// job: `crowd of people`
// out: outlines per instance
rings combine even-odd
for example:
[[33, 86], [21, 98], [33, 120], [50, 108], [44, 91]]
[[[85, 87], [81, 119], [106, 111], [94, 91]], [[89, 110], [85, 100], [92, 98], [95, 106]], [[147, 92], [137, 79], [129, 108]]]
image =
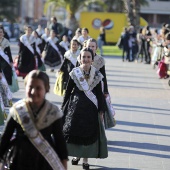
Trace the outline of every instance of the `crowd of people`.
[[[107, 139], [105, 133], [105, 129], [115, 126], [115, 121], [114, 117], [115, 113], [112, 106], [107, 84], [104, 58], [96, 52], [99, 44], [101, 54], [103, 53], [102, 46], [105, 40], [105, 31], [101, 27], [101, 32], [97, 40], [90, 37], [88, 28], [78, 28], [73, 37], [64, 34], [61, 24], [57, 22], [57, 18], [52, 16], [50, 26], [44, 29], [39, 25], [36, 30], [32, 30], [31, 26], [25, 26], [25, 33], [19, 39], [19, 52], [17, 57], [13, 61], [9, 42], [4, 36], [4, 32], [3, 27], [0, 27], [0, 120], [1, 125], [4, 125], [5, 114], [6, 116], [4, 107], [10, 107], [10, 111], [6, 121], [5, 126], [0, 143], [0, 160], [4, 165], [11, 169], [23, 170], [30, 169], [39, 170], [47, 169], [62, 170], [67, 169], [68, 156], [74, 157], [71, 161], [72, 165], [77, 165], [82, 158], [82, 169], [89, 169], [88, 158], [107, 158], [108, 154], [107, 145]], [[61, 109], [56, 106], [46, 99], [46, 93], [48, 93], [50, 88], [50, 81], [48, 75], [47, 68], [49, 67], [51, 72], [56, 70], [56, 66], [60, 66], [54, 89], [54, 93], [64, 96]], [[18, 75], [24, 78], [26, 97], [12, 105], [12, 94], [20, 89], [17, 82]]]
[[[143, 27], [145, 28], [140, 28], [138, 33], [136, 33], [133, 26], [130, 26], [124, 29], [119, 40], [117, 44], [120, 49], [122, 49], [122, 62], [127, 61], [131, 62], [134, 61], [137, 63], [139, 62], [147, 64], [152, 64], [154, 69], [157, 68], [157, 73], [160, 79], [161, 78], [168, 78], [170, 74], [169, 67], [170, 61], [169, 57], [170, 57], [169, 49], [170, 51], [170, 25], [165, 23], [164, 23], [159, 31], [157, 29], [153, 29], [151, 30], [149, 26]], [[170, 86], [170, 82], [169, 80], [169, 84]]]

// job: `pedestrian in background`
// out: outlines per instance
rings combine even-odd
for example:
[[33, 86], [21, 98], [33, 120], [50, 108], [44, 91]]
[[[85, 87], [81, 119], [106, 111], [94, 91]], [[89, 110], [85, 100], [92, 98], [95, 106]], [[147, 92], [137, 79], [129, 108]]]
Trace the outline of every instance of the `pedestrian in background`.
[[101, 57], [103, 54], [103, 46], [106, 42], [105, 37], [105, 28], [104, 27], [100, 27], [100, 33], [97, 39], [97, 42], [100, 53]]
[[60, 42], [62, 38], [62, 36], [63, 36], [65, 31], [62, 25], [62, 24], [57, 22], [57, 18], [56, 17], [52, 17], [51, 19], [51, 23], [49, 27], [50, 31], [53, 30], [54, 30], [56, 36], [59, 40]]

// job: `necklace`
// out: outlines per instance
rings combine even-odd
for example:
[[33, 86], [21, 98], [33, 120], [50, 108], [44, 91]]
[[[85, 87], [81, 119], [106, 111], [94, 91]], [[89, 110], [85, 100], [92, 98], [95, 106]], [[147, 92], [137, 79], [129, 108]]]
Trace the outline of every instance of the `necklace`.
[[45, 100], [42, 105], [37, 109], [36, 107], [36, 109], [34, 108], [30, 105], [32, 112], [35, 118], [36, 118], [38, 114], [44, 105], [45, 104]]
[[84, 72], [84, 76], [86, 80], [90, 78], [90, 72], [88, 72], [82, 71]]

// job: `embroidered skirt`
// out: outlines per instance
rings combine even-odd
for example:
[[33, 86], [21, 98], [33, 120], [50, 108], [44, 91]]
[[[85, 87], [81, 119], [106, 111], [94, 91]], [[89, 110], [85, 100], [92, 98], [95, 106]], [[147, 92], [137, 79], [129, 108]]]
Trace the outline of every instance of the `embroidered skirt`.
[[79, 145], [68, 143], [67, 144], [68, 155], [71, 156], [83, 158], [106, 158], [108, 157], [107, 140], [105, 135], [105, 131], [102, 123], [100, 119], [101, 118], [97, 118], [99, 119], [99, 124], [100, 134], [98, 139], [97, 140], [97, 141], [90, 145]]

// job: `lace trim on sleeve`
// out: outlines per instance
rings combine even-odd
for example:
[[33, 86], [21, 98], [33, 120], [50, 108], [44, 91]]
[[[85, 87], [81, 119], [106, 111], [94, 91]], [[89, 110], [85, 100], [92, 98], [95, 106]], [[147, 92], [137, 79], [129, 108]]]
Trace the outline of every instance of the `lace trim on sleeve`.
[[98, 70], [104, 66], [105, 64], [105, 63], [104, 59], [100, 56], [96, 55], [94, 58], [93, 66]]
[[[89, 85], [91, 90], [93, 90], [94, 86], [95, 88], [97, 84], [101, 81], [102, 81], [103, 77], [103, 75], [98, 71], [96, 71], [95, 74], [94, 81], [90, 84], [92, 85]], [[71, 71], [70, 74], [71, 77], [78, 88], [79, 90], [83, 91], [83, 89], [79, 83], [79, 81], [78, 81], [76, 76], [75, 75], [73, 71]]]

